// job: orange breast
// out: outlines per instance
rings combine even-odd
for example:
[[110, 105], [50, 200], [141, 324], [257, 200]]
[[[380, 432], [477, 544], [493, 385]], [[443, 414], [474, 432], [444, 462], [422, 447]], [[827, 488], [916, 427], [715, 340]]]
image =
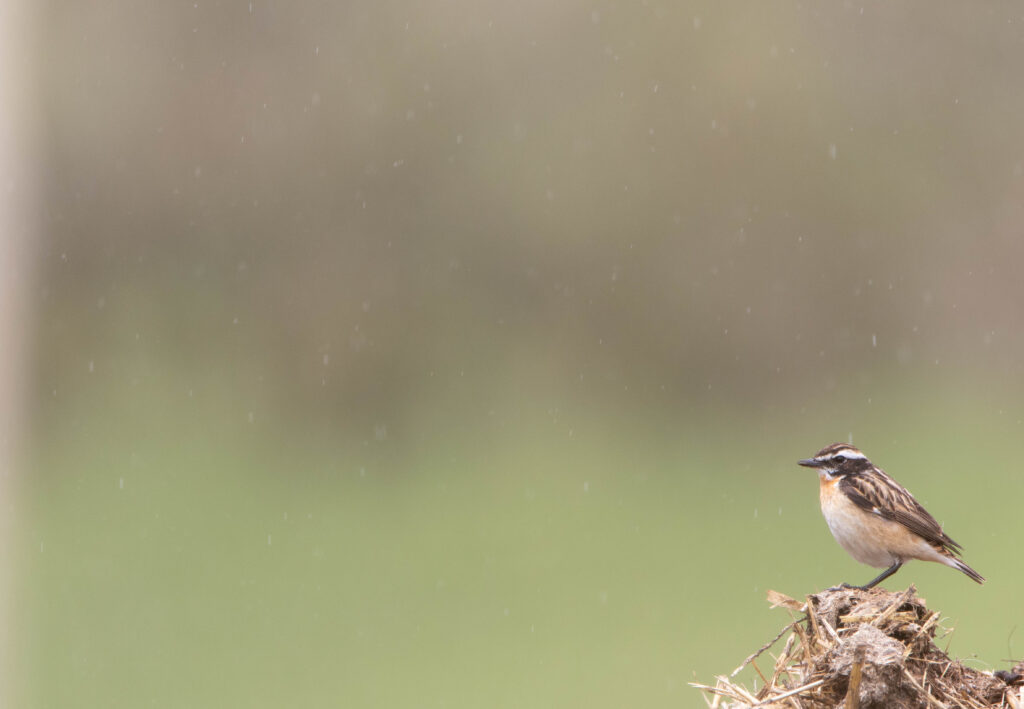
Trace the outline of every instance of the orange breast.
[[820, 500], [823, 511], [833, 502], [835, 495], [841, 494], [838, 489], [839, 479], [828, 480], [824, 475], [819, 475], [820, 481]]

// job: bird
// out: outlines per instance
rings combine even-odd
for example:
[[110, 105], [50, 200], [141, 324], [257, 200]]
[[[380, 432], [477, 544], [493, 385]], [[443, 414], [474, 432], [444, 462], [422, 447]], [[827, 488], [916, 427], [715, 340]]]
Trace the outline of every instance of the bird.
[[941, 526], [910, 492], [873, 463], [858, 448], [842, 443], [834, 443], [822, 449], [811, 458], [799, 460], [798, 465], [818, 470], [820, 485], [820, 502], [823, 515], [836, 541], [856, 560], [873, 567], [886, 569], [863, 587], [842, 583], [841, 588], [868, 590], [893, 575], [909, 560], [914, 559], [941, 563], [959, 570], [980, 585], [985, 581], [984, 577], [960, 559], [962, 547], [944, 532]]

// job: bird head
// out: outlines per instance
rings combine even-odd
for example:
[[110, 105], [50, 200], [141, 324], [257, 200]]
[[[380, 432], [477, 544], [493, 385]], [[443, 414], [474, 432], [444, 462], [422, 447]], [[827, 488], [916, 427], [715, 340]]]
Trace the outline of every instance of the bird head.
[[811, 458], [798, 461], [798, 465], [817, 469], [821, 475], [829, 480], [844, 476], [855, 474], [871, 467], [871, 463], [863, 453], [851, 445], [842, 443], [834, 443], [824, 448]]

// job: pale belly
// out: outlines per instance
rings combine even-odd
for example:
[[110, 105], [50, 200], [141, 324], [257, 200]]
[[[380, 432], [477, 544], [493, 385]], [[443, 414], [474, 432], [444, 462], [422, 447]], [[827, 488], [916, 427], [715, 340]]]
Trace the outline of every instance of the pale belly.
[[[822, 510], [829, 528], [836, 541], [857, 561], [878, 568], [887, 568], [901, 560], [885, 546], [878, 543], [878, 526], [873, 519], [858, 511], [852, 512], [844, 504], [832, 504], [827, 507], [823, 505]], [[852, 503], [847, 503], [852, 507]]]

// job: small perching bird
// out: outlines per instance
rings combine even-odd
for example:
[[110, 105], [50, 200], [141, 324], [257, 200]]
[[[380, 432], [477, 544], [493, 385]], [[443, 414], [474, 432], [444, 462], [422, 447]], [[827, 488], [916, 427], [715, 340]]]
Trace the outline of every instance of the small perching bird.
[[799, 465], [817, 469], [820, 481], [820, 500], [822, 512], [835, 539], [857, 561], [878, 568], [886, 568], [879, 576], [863, 586], [842, 585], [849, 588], [869, 589], [895, 573], [906, 562], [912, 559], [937, 562], [958, 569], [981, 585], [986, 579], [959, 558], [962, 547], [944, 532], [939, 524], [907, 490], [874, 464], [859, 450], [849, 444], [835, 443], [824, 448], [812, 458], [798, 461]]

